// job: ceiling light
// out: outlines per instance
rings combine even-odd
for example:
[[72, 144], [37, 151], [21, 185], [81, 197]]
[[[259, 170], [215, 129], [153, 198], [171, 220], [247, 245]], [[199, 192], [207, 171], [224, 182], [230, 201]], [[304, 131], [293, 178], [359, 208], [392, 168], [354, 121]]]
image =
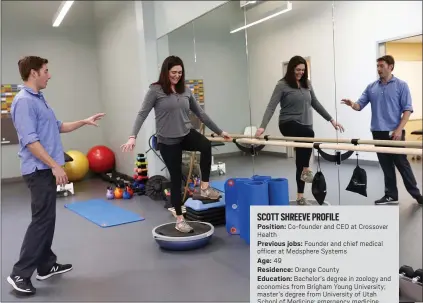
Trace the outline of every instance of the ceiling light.
[[55, 19], [53, 23], [53, 27], [57, 27], [60, 26], [61, 23], [71, 7], [74, 2], [75, 1], [63, 1], [60, 6], [56, 14], [56, 15]]
[[288, 12], [292, 10], [292, 4], [289, 0], [287, 3], [287, 8], [278, 12], [268, 16], [246, 25], [231, 31], [231, 34], [242, 30], [258, 24], [268, 20], [284, 13]]

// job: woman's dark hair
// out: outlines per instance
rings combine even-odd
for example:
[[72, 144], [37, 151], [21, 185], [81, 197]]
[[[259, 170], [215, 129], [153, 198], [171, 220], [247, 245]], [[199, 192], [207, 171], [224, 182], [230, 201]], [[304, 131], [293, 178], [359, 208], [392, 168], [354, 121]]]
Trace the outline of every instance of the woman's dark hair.
[[304, 88], [309, 88], [308, 79], [308, 68], [306, 60], [303, 57], [299, 56], [295, 56], [290, 59], [290, 60], [288, 64], [286, 73], [284, 77], [283, 78], [291, 88], [298, 88], [297, 79], [296, 81], [295, 72], [295, 68], [299, 65], [304, 63], [305, 67], [304, 73], [302, 77], [299, 82], [300, 82], [300, 85]]
[[184, 93], [186, 88], [185, 83], [185, 71], [183, 61], [179, 57], [175, 56], [169, 56], [163, 61], [160, 74], [158, 81], [152, 84], [159, 84], [162, 88], [165, 94], [169, 95], [172, 93], [170, 80], [169, 79], [169, 71], [175, 66], [182, 66], [182, 75], [179, 81], [175, 86], [176, 92], [180, 94]]

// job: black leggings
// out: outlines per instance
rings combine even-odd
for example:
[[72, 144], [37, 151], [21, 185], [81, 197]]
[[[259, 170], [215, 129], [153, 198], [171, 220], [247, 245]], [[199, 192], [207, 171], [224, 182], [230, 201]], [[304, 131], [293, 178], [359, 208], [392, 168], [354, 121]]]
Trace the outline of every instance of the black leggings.
[[201, 181], [205, 182], [209, 182], [211, 168], [212, 152], [211, 142], [204, 136], [195, 130], [191, 129], [189, 133], [183, 139], [179, 144], [169, 145], [160, 143], [159, 148], [160, 152], [169, 172], [171, 180], [171, 201], [172, 205], [175, 209], [176, 215], [182, 215], [182, 151], [196, 151], [201, 153], [200, 160]]
[[[294, 121], [287, 122], [279, 122], [279, 129], [283, 136], [290, 137], [314, 137], [315, 135], [312, 126], [304, 125]], [[304, 193], [305, 182], [301, 180], [301, 175], [304, 167], [309, 167], [310, 159], [312, 152], [312, 148], [295, 148], [296, 156], [296, 175], [297, 189], [297, 193]]]

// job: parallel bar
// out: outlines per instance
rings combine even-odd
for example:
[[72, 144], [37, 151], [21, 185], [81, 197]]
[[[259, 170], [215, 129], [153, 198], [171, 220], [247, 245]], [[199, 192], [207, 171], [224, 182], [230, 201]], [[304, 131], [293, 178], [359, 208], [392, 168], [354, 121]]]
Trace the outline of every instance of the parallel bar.
[[[359, 146], [351, 144], [334, 144], [315, 142], [316, 143], [320, 143], [319, 147], [320, 149], [339, 150], [352, 151], [373, 152], [391, 154], [418, 155], [423, 156], [422, 149], [414, 148], [383, 147], [365, 146]], [[270, 145], [274, 146], [295, 147], [310, 148], [314, 148], [314, 143], [288, 142], [272, 140], [246, 139], [236, 139], [236, 143], [240, 143], [256, 145]], [[223, 138], [215, 138], [206, 136], [210, 141], [223, 142], [232, 142], [231, 140], [227, 140]]]
[[[356, 139], [358, 140], [357, 144], [371, 145], [392, 146], [400, 147], [417, 148], [423, 148], [423, 141], [405, 141], [383, 140], [368, 140]], [[350, 144], [353, 139], [349, 139], [323, 138], [296, 137], [285, 137], [273, 136], [267, 135], [268, 140], [296, 141], [311, 142], [341, 143], [345, 143]], [[235, 139], [240, 139], [244, 138], [249, 139], [255, 139], [256, 137], [250, 135], [236, 134], [230, 134], [231, 137]], [[215, 134], [210, 134], [209, 137], [213, 136], [216, 137], [221, 137]], [[264, 139], [265, 135], [261, 135], [263, 136], [257, 137], [257, 139]]]

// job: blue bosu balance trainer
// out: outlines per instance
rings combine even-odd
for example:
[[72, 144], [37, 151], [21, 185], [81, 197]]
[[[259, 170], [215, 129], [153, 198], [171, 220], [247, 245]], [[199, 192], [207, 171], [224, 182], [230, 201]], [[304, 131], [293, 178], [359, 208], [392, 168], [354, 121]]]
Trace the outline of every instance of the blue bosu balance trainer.
[[225, 224], [225, 201], [223, 196], [216, 202], [195, 200], [190, 198], [185, 202], [186, 212], [184, 215], [188, 222], [194, 229], [192, 233], [181, 233], [175, 229], [175, 222], [163, 224], [153, 229], [153, 237], [157, 243], [164, 250], [179, 250], [177, 251], [197, 249], [206, 245], [210, 242], [214, 232], [214, 226]]
[[172, 222], [160, 225], [154, 228], [152, 232], [154, 238], [156, 242], [161, 248], [165, 250], [180, 251], [184, 251], [191, 250], [203, 247], [207, 245], [210, 241], [214, 233], [214, 228], [212, 224], [205, 222], [195, 222], [187, 221], [194, 229], [192, 233], [182, 233], [175, 229], [175, 222]]

